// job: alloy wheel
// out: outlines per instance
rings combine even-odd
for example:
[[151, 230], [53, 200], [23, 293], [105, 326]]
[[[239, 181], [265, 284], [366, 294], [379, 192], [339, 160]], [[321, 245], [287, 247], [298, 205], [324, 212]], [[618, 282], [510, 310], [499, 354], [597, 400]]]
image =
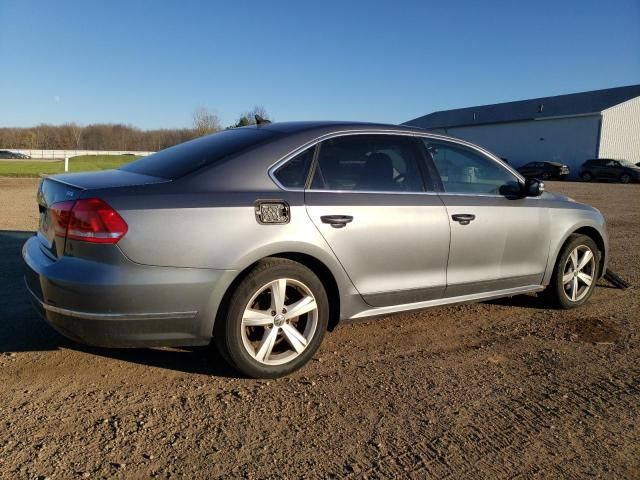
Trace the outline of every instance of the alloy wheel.
[[247, 352], [257, 361], [266, 365], [281, 365], [291, 361], [303, 353], [315, 335], [318, 323], [318, 306], [315, 298], [309, 287], [297, 280], [286, 278], [280, 278], [260, 287], [250, 299], [243, 313], [241, 324], [243, 345]]
[[593, 285], [596, 269], [595, 256], [591, 248], [585, 245], [580, 245], [572, 250], [565, 263], [562, 280], [564, 292], [568, 299], [573, 302], [577, 302], [583, 299], [588, 293]]

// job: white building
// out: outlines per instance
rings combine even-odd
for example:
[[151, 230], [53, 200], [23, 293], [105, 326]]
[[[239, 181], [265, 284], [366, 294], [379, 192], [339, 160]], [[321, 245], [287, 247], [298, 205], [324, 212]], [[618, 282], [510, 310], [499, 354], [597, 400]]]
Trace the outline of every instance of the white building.
[[625, 159], [635, 163], [640, 162], [640, 85], [623, 87], [467, 108], [435, 112], [409, 121], [405, 123], [467, 140], [487, 148], [517, 167], [532, 161], [553, 161], [565, 163], [570, 167], [573, 175], [577, 175], [580, 166], [586, 159], [599, 158]]

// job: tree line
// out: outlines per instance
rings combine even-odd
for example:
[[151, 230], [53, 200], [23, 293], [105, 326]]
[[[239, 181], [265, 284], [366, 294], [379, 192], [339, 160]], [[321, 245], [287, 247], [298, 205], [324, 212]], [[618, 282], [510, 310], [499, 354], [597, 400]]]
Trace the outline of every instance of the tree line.
[[263, 107], [257, 106], [241, 115], [234, 124], [223, 127], [216, 113], [205, 107], [198, 107], [193, 111], [191, 128], [161, 129], [144, 130], [133, 126], [121, 124], [92, 124], [84, 126], [72, 122], [61, 125], [42, 124], [32, 127], [0, 127], [0, 148], [8, 149], [81, 150], [149, 151], [156, 151], [205, 135], [228, 128], [235, 128], [255, 123], [255, 113], [267, 119], [268, 115]]

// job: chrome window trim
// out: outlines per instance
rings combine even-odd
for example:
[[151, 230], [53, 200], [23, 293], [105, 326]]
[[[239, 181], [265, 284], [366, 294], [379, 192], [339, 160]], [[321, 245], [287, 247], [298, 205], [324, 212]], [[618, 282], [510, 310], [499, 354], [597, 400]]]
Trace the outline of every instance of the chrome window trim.
[[[393, 191], [379, 191], [357, 190], [330, 190], [308, 189], [304, 192], [311, 193], [326, 193], [349, 194], [370, 194], [393, 195], [425, 195], [448, 196], [478, 197], [499, 198], [506, 199], [505, 195], [495, 194], [454, 193], [429, 191], [425, 192], [415, 192]], [[542, 197], [524, 197], [522, 199], [539, 199]], [[301, 192], [302, 190], [298, 189], [297, 191]]]
[[[333, 138], [351, 135], [365, 135], [369, 134], [392, 135], [426, 138], [448, 142], [468, 148], [491, 160], [500, 167], [508, 171], [524, 184], [525, 180], [521, 174], [487, 150], [464, 140], [454, 138], [443, 135], [425, 132], [410, 132], [403, 130], [394, 130], [350, 129], [336, 131], [322, 135], [300, 146], [283, 156], [269, 167], [268, 174], [272, 181], [282, 190], [292, 192], [304, 192], [305, 188], [287, 188], [280, 183], [275, 176], [275, 170], [300, 153], [307, 149], [315, 146], [321, 142]], [[468, 196], [478, 196], [506, 198], [498, 194], [482, 194], [435, 192], [431, 191], [415, 192], [378, 191], [350, 190], [318, 190], [306, 189], [307, 192], [355, 193], [384, 194], [442, 194]]]
[[308, 189], [304, 192], [311, 193], [326, 193], [349, 194], [367, 194], [404, 195], [438, 195], [440, 192], [422, 191], [416, 191], [412, 192], [408, 191], [382, 191], [360, 190], [332, 190], [312, 189]]
[[[499, 194], [490, 194], [470, 193], [466, 193], [444, 192], [439, 192], [438, 195], [443, 196], [457, 196], [480, 197], [504, 198], [502, 199], [509, 198]], [[516, 197], [516, 199], [540, 199], [542, 196], [536, 197], [526, 197], [521, 197], [523, 198]]]

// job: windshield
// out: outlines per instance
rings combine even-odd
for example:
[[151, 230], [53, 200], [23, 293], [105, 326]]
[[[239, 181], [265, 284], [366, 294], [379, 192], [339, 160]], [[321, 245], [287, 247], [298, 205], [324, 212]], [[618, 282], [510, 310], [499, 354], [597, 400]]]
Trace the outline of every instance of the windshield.
[[218, 163], [225, 159], [268, 140], [274, 136], [273, 132], [255, 128], [241, 128], [227, 130], [190, 141], [174, 146], [122, 166], [120, 170], [169, 179], [177, 179], [200, 168]]
[[625, 167], [628, 167], [633, 168], [637, 167], [636, 165], [629, 161], [625, 160], [618, 160], [621, 165]]

